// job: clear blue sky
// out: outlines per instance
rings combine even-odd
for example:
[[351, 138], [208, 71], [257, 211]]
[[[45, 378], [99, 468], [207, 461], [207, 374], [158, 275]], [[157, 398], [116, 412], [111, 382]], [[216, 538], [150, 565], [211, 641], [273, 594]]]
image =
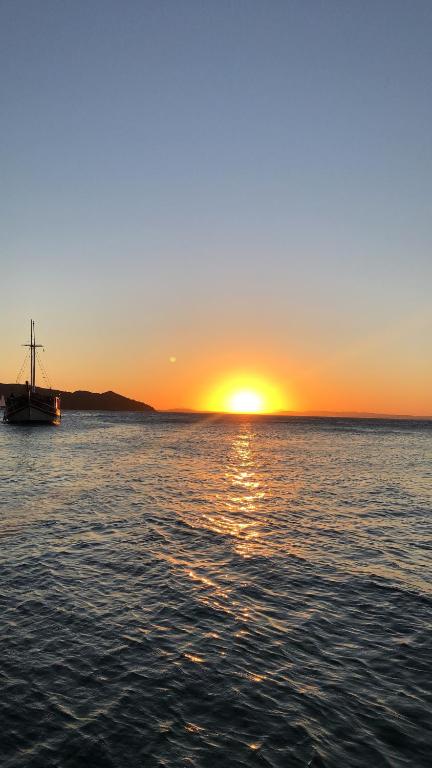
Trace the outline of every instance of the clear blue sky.
[[[42, 326], [56, 380], [61, 387], [114, 387], [164, 406], [191, 405], [192, 380], [238, 364], [289, 381], [303, 407], [335, 407], [320, 391], [329, 392], [336, 380], [341, 393], [355, 393], [361, 380], [368, 395], [341, 398], [341, 407], [432, 412], [431, 336], [432, 220], [432, 4], [431, 0], [215, 1], [68, 2], [0, 0], [1, 168], [0, 242], [2, 293], [0, 323], [5, 331], [0, 380], [13, 379], [30, 315]], [[174, 367], [165, 363], [172, 353], [179, 359]], [[169, 393], [159, 382], [171, 376]]]

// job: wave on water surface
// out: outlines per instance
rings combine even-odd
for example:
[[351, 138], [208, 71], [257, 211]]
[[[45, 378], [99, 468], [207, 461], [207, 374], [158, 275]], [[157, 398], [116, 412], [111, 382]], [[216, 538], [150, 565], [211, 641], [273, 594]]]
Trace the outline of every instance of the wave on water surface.
[[0, 502], [0, 587], [3, 695], [0, 704], [0, 755], [3, 768], [107, 768], [177, 766], [201, 768], [268, 766], [272, 768], [427, 767], [430, 753], [432, 579], [430, 565], [432, 424], [408, 422], [173, 415], [66, 413], [61, 428], [49, 430], [5, 426], [0, 429], [2, 492]]

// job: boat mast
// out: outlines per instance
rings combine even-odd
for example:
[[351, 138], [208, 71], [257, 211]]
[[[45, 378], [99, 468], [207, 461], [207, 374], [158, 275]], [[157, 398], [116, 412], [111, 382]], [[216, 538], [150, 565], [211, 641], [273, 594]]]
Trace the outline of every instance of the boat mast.
[[36, 361], [36, 350], [34, 321], [32, 319], [32, 337], [33, 341], [32, 350], [32, 371], [31, 386], [33, 393], [35, 390], [35, 383]]
[[35, 381], [36, 365], [36, 348], [44, 346], [39, 344], [36, 344], [34, 322], [35, 321], [31, 320], [31, 328], [30, 343], [22, 346], [30, 347], [30, 388], [31, 392], [35, 392], [36, 385]]

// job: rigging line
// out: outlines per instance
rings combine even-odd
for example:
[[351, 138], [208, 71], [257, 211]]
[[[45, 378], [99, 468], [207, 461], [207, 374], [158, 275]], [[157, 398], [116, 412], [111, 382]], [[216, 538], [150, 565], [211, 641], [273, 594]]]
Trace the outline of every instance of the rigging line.
[[16, 379], [15, 384], [18, 384], [21, 376], [23, 372], [25, 366], [28, 360], [30, 353], [30, 351], [27, 351], [24, 360], [20, 369], [17, 375]]
[[38, 351], [36, 349], [36, 356], [44, 379], [50, 389], [52, 389], [51, 382], [49, 378], [48, 374], [40, 358]]

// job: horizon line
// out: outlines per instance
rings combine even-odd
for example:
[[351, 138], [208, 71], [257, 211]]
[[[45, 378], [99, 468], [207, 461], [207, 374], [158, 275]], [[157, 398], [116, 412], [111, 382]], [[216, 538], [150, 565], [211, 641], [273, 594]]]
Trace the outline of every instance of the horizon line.
[[178, 407], [176, 408], [156, 408], [156, 410], [162, 413], [186, 413], [216, 415], [243, 416], [303, 416], [301, 417], [358, 418], [397, 419], [402, 420], [432, 420], [432, 415], [408, 414], [381, 412], [359, 411], [341, 411], [312, 409], [305, 411], [291, 411], [285, 410], [261, 412], [244, 412], [222, 411]]

